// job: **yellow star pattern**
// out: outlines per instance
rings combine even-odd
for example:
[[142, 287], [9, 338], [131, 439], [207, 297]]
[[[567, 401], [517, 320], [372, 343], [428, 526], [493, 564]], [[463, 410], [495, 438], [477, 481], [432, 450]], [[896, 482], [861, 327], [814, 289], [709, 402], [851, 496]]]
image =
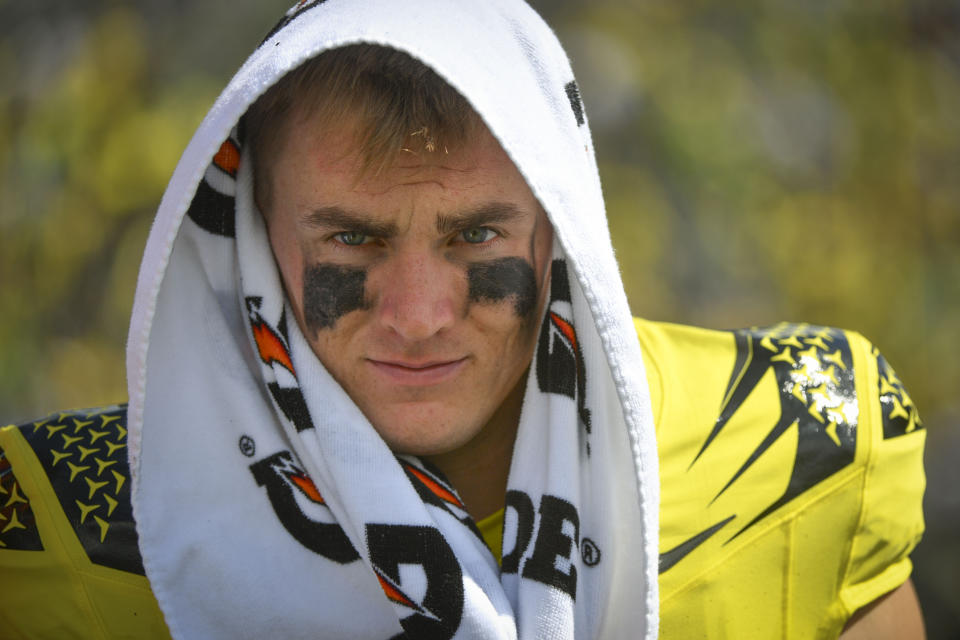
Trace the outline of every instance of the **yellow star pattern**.
[[117, 483], [115, 493], [119, 493], [125, 481], [125, 477], [116, 471], [111, 469], [111, 473], [112, 473]]
[[790, 335], [789, 337], [784, 339], [780, 339], [779, 342], [782, 345], [788, 345], [800, 349], [804, 346], [795, 335]]
[[98, 525], [100, 529], [100, 543], [104, 542], [109, 526], [108, 522], [107, 522], [98, 516], [94, 516], [94, 520]]
[[48, 433], [47, 437], [48, 439], [53, 436], [57, 432], [66, 428], [66, 425], [59, 424], [61, 425], [45, 425]]
[[117, 449], [125, 447], [125, 444], [119, 443], [113, 443], [108, 441], [104, 441], [108, 449], [108, 456], [113, 456]]
[[73, 444], [78, 442], [82, 440], [82, 436], [71, 436], [65, 433], [61, 434], [64, 440], [64, 449], [69, 448]]
[[78, 433], [85, 427], [92, 424], [93, 420], [84, 421], [74, 418], [74, 434]]
[[783, 351], [774, 356], [771, 357], [771, 361], [781, 361], [786, 362], [792, 365], [795, 361], [791, 354], [790, 347], [785, 347]]
[[89, 469], [90, 467], [89, 465], [83, 466], [75, 465], [71, 462], [67, 460], [67, 464], [70, 470], [70, 481], [73, 482], [78, 474]]
[[98, 468], [97, 471], [98, 478], [103, 472], [107, 468], [117, 463], [117, 460], [103, 460], [95, 456], [94, 460], [96, 463]]
[[831, 327], [825, 326], [819, 329], [814, 335], [822, 339], [826, 339], [829, 338], [832, 342], [833, 338], [830, 335], [831, 331]]
[[76, 503], [81, 512], [80, 521], [82, 525], [90, 513], [101, 506], [97, 504], [92, 505], [86, 504], [76, 499]]
[[836, 446], [842, 446], [837, 427], [856, 421], [856, 415], [850, 416], [847, 405], [836, 391], [841, 384], [839, 371], [846, 371], [847, 365], [843, 360], [842, 351], [838, 348], [830, 352], [834, 339], [829, 328], [823, 328], [812, 334], [806, 325], [784, 325], [765, 335], [760, 344], [777, 354], [770, 357], [770, 362], [783, 362], [792, 366], [790, 373], [792, 384], [784, 389], [805, 405], [808, 413], [822, 425], [825, 433]]
[[30, 501], [22, 490], [18, 480], [6, 458], [5, 452], [0, 448], [0, 497], [0, 528], [0, 536], [13, 532], [6, 540], [0, 538], [0, 548], [9, 548], [13, 543], [13, 548], [25, 548], [18, 545], [24, 544], [23, 535], [17, 532], [25, 532], [28, 537], [31, 529], [35, 529]]
[[805, 384], [810, 382], [812, 378], [813, 371], [810, 365], [805, 362], [800, 368], [794, 371], [795, 377], [801, 381]]
[[99, 448], [93, 449], [95, 448], [87, 448], [81, 445], [77, 445], [80, 452], [80, 462], [83, 462], [90, 454], [97, 453], [101, 450]]
[[770, 335], [765, 335], [761, 340], [760, 345], [769, 350], [775, 352], [779, 350], [773, 343], [772, 339]]
[[824, 360], [833, 364], [839, 367], [843, 370], [846, 370], [846, 366], [843, 362], [841, 354], [841, 351], [838, 349], [832, 353], [825, 354], [823, 357]]
[[114, 468], [123, 458], [127, 431], [124, 427], [121, 412], [114, 408], [105, 410], [100, 409], [75, 413], [64, 412], [42, 421], [34, 422], [30, 425], [34, 433], [45, 431], [46, 439], [50, 439], [59, 434], [64, 443], [59, 449], [52, 447], [43, 452], [48, 468], [64, 468], [64, 482], [75, 483], [82, 478], [85, 489], [71, 497], [77, 510], [70, 514], [81, 526], [95, 520], [101, 543], [109, 534], [110, 520], [118, 506], [123, 502], [119, 494], [125, 487], [126, 477]]
[[26, 526], [21, 523], [18, 518], [16, 510], [12, 510], [12, 515], [9, 521], [5, 527], [0, 531], [0, 533], [6, 533], [11, 530], [16, 529], [26, 529]]
[[898, 398], [895, 395], [892, 399], [892, 409], [889, 417], [892, 418], [900, 417], [906, 420], [909, 420], [910, 416], [905, 409]]
[[3, 506], [8, 507], [14, 504], [21, 503], [25, 504], [28, 502], [20, 493], [18, 489], [18, 485], [15, 481], [9, 498]]
[[880, 377], [880, 393], [881, 396], [889, 394], [897, 394], [898, 390], [884, 377]]
[[[124, 406], [114, 406], [97, 409], [57, 413], [45, 418], [19, 425], [20, 432], [35, 452], [72, 526], [79, 535], [82, 527], [94, 529], [80, 538], [85, 547], [99, 539], [109, 543], [111, 520], [121, 518], [126, 522], [130, 517], [126, 484]], [[0, 516], [0, 548], [30, 550], [43, 549], [30, 502], [0, 448]], [[94, 548], [87, 548], [89, 554]]]
[[108, 506], [107, 517], [111, 516], [118, 503], [113, 497], [111, 497], [109, 493], [104, 493], [103, 496]]
[[101, 488], [109, 484], [108, 481], [94, 481], [89, 477], [85, 477], [84, 479], [88, 485], [89, 489], [89, 494], [88, 499], [92, 500], [96, 492]]
[[883, 414], [883, 423], [884, 439], [910, 433], [924, 427], [916, 407], [897, 375], [875, 347], [873, 353], [877, 360], [879, 379], [879, 398]]
[[820, 404], [824, 405], [830, 402], [831, 398], [827, 390], [825, 382], [821, 384], [814, 388], [809, 390], [808, 391], [811, 396], [818, 396], [821, 400]]
[[[111, 414], [100, 414], [101, 422], [101, 428], [105, 428], [111, 423], [119, 420], [120, 416], [117, 414], [109, 415]], [[125, 430], [120, 437], [123, 438], [125, 434]]]

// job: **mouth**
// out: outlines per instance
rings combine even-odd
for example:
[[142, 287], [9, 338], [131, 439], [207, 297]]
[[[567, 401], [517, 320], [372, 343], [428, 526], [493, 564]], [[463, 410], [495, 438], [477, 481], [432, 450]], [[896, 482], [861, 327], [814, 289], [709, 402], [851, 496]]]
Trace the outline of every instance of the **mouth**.
[[422, 386], [438, 384], [454, 378], [467, 362], [468, 356], [453, 360], [438, 360], [419, 362], [412, 361], [367, 359], [368, 363], [381, 375], [396, 384], [415, 386]]

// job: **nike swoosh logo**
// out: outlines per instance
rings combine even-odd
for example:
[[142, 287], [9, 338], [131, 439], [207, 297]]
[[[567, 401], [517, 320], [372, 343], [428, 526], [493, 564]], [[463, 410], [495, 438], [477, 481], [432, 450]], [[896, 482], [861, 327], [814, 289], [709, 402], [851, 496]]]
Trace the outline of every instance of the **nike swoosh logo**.
[[659, 573], [662, 574], [671, 568], [696, 548], [705, 542], [732, 520], [736, 517], [736, 513], [697, 534], [668, 551], [660, 554], [659, 559]]

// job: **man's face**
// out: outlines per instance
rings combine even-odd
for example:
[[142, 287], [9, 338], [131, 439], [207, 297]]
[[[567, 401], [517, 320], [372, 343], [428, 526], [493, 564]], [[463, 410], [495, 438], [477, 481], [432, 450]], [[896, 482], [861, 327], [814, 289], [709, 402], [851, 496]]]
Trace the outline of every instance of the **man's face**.
[[525, 370], [530, 363], [546, 289], [553, 228], [521, 175], [486, 128], [461, 148], [419, 153], [403, 152], [393, 167], [361, 178], [352, 125], [322, 126], [308, 119], [290, 127], [286, 142], [272, 165], [272, 196], [266, 216], [271, 245], [298, 323], [316, 355], [395, 452], [428, 455], [455, 451], [475, 438], [508, 398], [515, 407]]

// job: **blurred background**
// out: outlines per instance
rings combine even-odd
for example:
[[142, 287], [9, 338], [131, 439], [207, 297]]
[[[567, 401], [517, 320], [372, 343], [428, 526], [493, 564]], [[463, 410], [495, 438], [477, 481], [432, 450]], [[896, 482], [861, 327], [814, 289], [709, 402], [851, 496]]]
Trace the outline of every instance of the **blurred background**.
[[[858, 2], [842, 0], [558, 1], [536, 3], [570, 52], [594, 135], [615, 244], [634, 313], [650, 318], [726, 329], [794, 320], [858, 329], [878, 345], [912, 394], [927, 427], [927, 535], [915, 554], [915, 578], [931, 638], [960, 638], [960, 262], [960, 3], [934, 0]], [[0, 0], [0, 422], [17, 422], [65, 408], [125, 401], [124, 342], [139, 260], [155, 207], [182, 149], [219, 91], [292, 0], [244, 3], [227, 0]]]

